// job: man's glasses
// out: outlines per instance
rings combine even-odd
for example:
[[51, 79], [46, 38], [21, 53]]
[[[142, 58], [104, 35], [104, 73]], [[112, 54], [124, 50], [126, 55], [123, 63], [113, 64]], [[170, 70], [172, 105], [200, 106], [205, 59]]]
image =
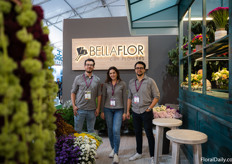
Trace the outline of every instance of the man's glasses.
[[144, 67], [137, 67], [134, 69], [139, 70], [139, 69], [142, 70], [144, 69]]
[[85, 66], [89, 67], [87, 66], [92, 67], [93, 67], [93, 64], [86, 64]]

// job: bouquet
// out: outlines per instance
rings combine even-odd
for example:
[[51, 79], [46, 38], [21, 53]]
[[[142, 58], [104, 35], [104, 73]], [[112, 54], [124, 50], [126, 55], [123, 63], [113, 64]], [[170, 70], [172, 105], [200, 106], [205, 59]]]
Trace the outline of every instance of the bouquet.
[[208, 16], [213, 18], [213, 20], [217, 29], [224, 28], [225, 28], [226, 25], [228, 20], [229, 14], [229, 8], [227, 7], [218, 7], [214, 9], [208, 13]]
[[154, 118], [181, 118], [182, 116], [179, 112], [179, 110], [169, 107], [171, 106], [166, 106], [162, 105], [160, 106], [154, 107], [153, 110]]
[[[191, 88], [194, 90], [198, 89], [202, 89], [202, 74], [191, 74]], [[185, 89], [188, 88], [188, 75], [185, 79], [186, 81], [181, 83], [181, 87]]]
[[[199, 34], [195, 35], [191, 42], [193, 45], [201, 45], [203, 41], [203, 39], [202, 34]], [[209, 39], [207, 35], [206, 36], [206, 43], [208, 44], [209, 43]]]
[[220, 88], [224, 89], [228, 89], [229, 79], [229, 70], [228, 72], [227, 68], [222, 68], [224, 69], [217, 71], [219, 72], [214, 73], [213, 71], [212, 76], [212, 81], [216, 81], [216, 82], [219, 86]]
[[[191, 74], [191, 83], [201, 83], [202, 77], [202, 75], [200, 74]], [[188, 82], [188, 75], [185, 80]]]

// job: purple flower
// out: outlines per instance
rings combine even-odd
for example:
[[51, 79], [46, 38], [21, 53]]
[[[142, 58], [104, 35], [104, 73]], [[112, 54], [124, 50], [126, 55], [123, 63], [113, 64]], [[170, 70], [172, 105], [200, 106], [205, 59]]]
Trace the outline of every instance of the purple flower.
[[56, 157], [55, 159], [57, 164], [74, 164], [78, 163], [80, 154], [81, 152], [79, 147], [74, 147], [74, 136], [62, 136], [57, 139], [57, 142], [55, 146], [56, 153]]

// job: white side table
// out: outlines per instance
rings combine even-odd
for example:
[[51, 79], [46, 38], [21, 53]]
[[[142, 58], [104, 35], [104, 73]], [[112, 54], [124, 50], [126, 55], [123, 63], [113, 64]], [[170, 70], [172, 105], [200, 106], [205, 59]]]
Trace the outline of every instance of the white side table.
[[179, 162], [179, 152], [180, 144], [188, 144], [193, 146], [193, 152], [194, 164], [202, 164], [201, 157], [202, 157], [202, 153], [201, 144], [207, 142], [208, 137], [207, 136], [207, 135], [201, 132], [196, 131], [192, 130], [184, 129], [178, 129], [174, 130], [171, 130], [166, 133], [167, 138], [171, 141], [173, 142], [172, 145], [172, 163], [174, 164], [178, 164]]
[[170, 118], [156, 118], [158, 119], [153, 119], [153, 124], [156, 125], [156, 129], [155, 144], [155, 163], [158, 164], [159, 156], [162, 155], [163, 141], [163, 133], [164, 127], [169, 127], [167, 128], [175, 129], [180, 126], [182, 125], [182, 121], [178, 119]]

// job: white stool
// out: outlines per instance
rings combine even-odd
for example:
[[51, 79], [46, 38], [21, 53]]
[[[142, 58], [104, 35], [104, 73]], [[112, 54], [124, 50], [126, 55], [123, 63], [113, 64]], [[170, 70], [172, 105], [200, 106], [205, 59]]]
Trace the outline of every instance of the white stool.
[[156, 118], [158, 119], [153, 119], [153, 124], [156, 125], [156, 129], [155, 144], [155, 163], [158, 164], [159, 156], [162, 155], [163, 141], [163, 133], [164, 127], [167, 127], [172, 129], [176, 129], [177, 127], [182, 125], [182, 121], [177, 119], [171, 118]]
[[172, 145], [172, 163], [174, 164], [178, 164], [179, 162], [179, 152], [180, 144], [186, 144], [193, 145], [193, 152], [194, 164], [202, 164], [201, 157], [202, 157], [202, 153], [201, 144], [207, 142], [208, 137], [207, 136], [207, 135], [201, 132], [196, 131], [192, 130], [182, 129], [178, 129], [174, 130], [171, 130], [166, 133], [167, 138], [171, 141], [173, 142]]

